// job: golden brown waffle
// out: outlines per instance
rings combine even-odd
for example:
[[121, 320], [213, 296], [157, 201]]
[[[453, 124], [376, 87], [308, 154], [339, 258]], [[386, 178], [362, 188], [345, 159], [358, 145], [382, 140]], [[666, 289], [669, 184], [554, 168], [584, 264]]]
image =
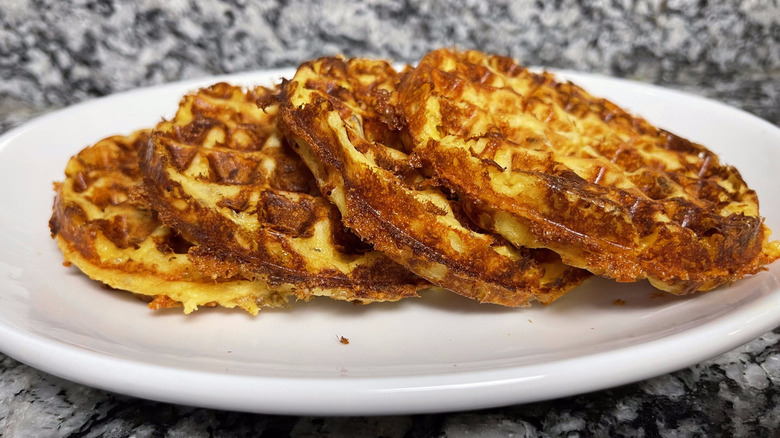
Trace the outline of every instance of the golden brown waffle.
[[434, 283], [473, 299], [510, 306], [522, 305], [534, 299], [548, 304], [579, 283], [588, 275], [583, 271], [564, 266], [556, 255], [547, 251], [514, 248], [506, 242], [473, 229], [461, 214], [460, 207], [416, 170], [401, 147], [402, 121], [395, 109], [395, 90], [400, 76], [386, 62], [363, 59], [324, 58], [303, 64], [283, 90], [280, 113], [283, 132], [297, 144], [296, 150], [313, 172], [322, 192], [338, 207], [347, 226], [394, 260]]
[[256, 315], [258, 308], [286, 305], [288, 291], [282, 288], [272, 287], [261, 281], [248, 281], [236, 278], [214, 277], [200, 273], [187, 257], [187, 252], [191, 244], [170, 228], [161, 224], [154, 213], [148, 209], [138, 196], [141, 178], [136, 151], [149, 141], [149, 131], [141, 130], [126, 137], [120, 136], [109, 137], [83, 150], [69, 160], [66, 168], [64, 181], [55, 185], [56, 193], [50, 225], [52, 235], [63, 253], [66, 264], [73, 264], [91, 278], [114, 288], [130, 291], [152, 300], [149, 306], [155, 309], [183, 305], [186, 314], [202, 306], [240, 307]]
[[183, 97], [174, 119], [160, 123], [152, 132], [152, 140], [141, 156], [141, 166], [149, 202], [164, 223], [173, 227], [198, 246], [189, 251], [199, 268], [216, 276], [241, 275], [250, 278], [267, 278], [272, 285], [286, 285], [293, 288], [301, 299], [316, 295], [357, 302], [392, 301], [411, 296], [429, 284], [363, 243], [343, 227], [337, 210], [319, 194], [312, 175], [294, 152], [288, 149], [275, 124], [277, 106], [272, 104], [263, 109], [258, 108], [257, 101], [272, 102], [274, 90], [258, 87], [248, 91], [222, 82]]
[[768, 242], [769, 232], [759, 215], [757, 195], [749, 189], [735, 168], [720, 163], [716, 155], [704, 147], [657, 128], [608, 101], [594, 97], [572, 83], [558, 82], [549, 74], [533, 74], [507, 58], [470, 51], [439, 50], [428, 54], [402, 84], [400, 101], [413, 138], [414, 154], [435, 179], [461, 197], [470, 216], [481, 226], [499, 234], [518, 246], [552, 249], [562, 256], [564, 262], [623, 282], [647, 278], [658, 288], [675, 293], [706, 290], [754, 273], [780, 256], [780, 244]]

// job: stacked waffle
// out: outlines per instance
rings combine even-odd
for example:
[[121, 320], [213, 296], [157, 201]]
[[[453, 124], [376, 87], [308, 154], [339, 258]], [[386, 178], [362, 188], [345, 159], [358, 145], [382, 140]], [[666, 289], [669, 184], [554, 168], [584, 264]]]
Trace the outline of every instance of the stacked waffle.
[[183, 305], [186, 313], [205, 305], [240, 307], [254, 314], [260, 308], [318, 296], [363, 303], [398, 300], [436, 286], [482, 302], [511, 306], [552, 302], [594, 274], [625, 282], [646, 279], [660, 289], [677, 294], [704, 291], [757, 272], [780, 256], [780, 243], [771, 241], [758, 211], [758, 200], [737, 172], [704, 147], [668, 133], [571, 84], [558, 82], [551, 75], [532, 73], [506, 58], [472, 51], [439, 50], [426, 55], [416, 67], [399, 72], [383, 60], [330, 57], [303, 63], [289, 80], [272, 88], [242, 89], [222, 82], [183, 97], [174, 118], [126, 137], [111, 137], [83, 150], [68, 163], [65, 180], [58, 184], [50, 227], [67, 261], [106, 285], [149, 297], [153, 308]]

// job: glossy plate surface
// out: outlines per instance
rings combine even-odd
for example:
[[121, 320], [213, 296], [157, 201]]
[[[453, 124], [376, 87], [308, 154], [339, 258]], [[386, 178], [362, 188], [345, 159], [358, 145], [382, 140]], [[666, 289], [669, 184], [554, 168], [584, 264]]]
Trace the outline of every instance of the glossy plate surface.
[[[173, 115], [181, 94], [221, 79], [240, 84], [269, 84], [294, 72], [283, 70], [210, 78], [123, 93], [92, 101], [44, 116], [0, 137], [0, 279], [0, 351], [37, 368], [87, 385], [144, 398], [221, 409], [288, 414], [400, 414], [472, 409], [549, 399], [632, 382], [692, 365], [749, 341], [780, 324], [780, 262], [760, 274], [706, 294], [682, 298], [661, 294], [646, 284], [620, 284], [595, 278], [550, 306], [518, 310], [478, 304], [448, 293], [432, 292], [419, 299], [360, 307], [322, 299], [297, 304], [288, 310], [263, 311], [257, 318], [236, 310], [203, 309], [187, 317], [177, 310], [154, 312], [129, 294], [105, 290], [73, 268], [66, 268], [47, 227], [53, 198], [52, 181], [61, 180], [68, 157], [107, 135], [126, 134]], [[775, 190], [780, 172], [780, 129], [742, 111], [709, 100], [651, 86], [579, 73], [559, 72], [593, 93], [610, 99], [662, 127], [707, 146], [736, 167], [762, 200], [761, 211], [771, 229], [780, 230], [780, 199]]]

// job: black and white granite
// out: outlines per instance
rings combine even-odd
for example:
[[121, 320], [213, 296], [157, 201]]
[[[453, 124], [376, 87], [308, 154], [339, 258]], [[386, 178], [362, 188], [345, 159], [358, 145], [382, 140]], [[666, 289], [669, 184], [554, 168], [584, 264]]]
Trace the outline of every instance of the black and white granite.
[[[588, 71], [646, 81], [707, 96], [745, 109], [780, 126], [780, 3], [769, 0], [731, 0], [709, 1], [676, 0], [434, 1], [421, 2], [381, 0], [279, 1], [154, 1], [124, 2], [112, 0], [0, 0], [0, 133], [44, 113], [91, 98], [142, 86], [223, 73], [296, 65], [305, 59], [330, 54], [382, 57], [412, 63], [430, 49], [443, 46], [474, 48], [510, 55], [527, 64]], [[628, 386], [557, 400], [475, 412], [412, 416], [344, 418], [281, 417], [216, 411], [157, 403], [104, 392], [59, 379], [0, 355], [0, 437], [52, 436], [93, 437], [289, 436], [308, 437], [348, 436], [424, 437], [499, 436], [549, 437], [610, 436], [682, 437], [699, 436], [780, 436], [780, 330], [775, 330], [729, 353], [684, 370]]]

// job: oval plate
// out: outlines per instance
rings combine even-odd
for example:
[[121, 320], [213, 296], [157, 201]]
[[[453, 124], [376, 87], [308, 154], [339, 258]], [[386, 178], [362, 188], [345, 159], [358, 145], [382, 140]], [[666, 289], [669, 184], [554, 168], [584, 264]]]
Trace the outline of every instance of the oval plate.
[[[550, 306], [513, 309], [478, 304], [451, 294], [430, 291], [420, 299], [361, 306], [321, 299], [293, 305], [291, 309], [264, 311], [257, 317], [224, 309], [203, 309], [186, 317], [180, 310], [154, 312], [128, 293], [106, 290], [73, 268], [66, 268], [47, 227], [53, 198], [52, 181], [61, 180], [67, 160], [82, 148], [112, 134], [126, 134], [173, 115], [179, 98], [188, 91], [221, 80], [239, 84], [269, 84], [292, 75], [292, 70], [275, 70], [178, 83], [113, 95], [49, 114], [0, 136], [0, 203], [6, 212], [0, 218], [0, 351], [39, 369], [89, 386], [155, 400], [220, 409], [280, 414], [321, 415], [403, 414], [473, 409], [550, 399], [629, 383], [692, 365], [745, 343], [780, 324], [780, 262], [760, 274], [706, 294], [684, 297], [660, 294], [645, 283], [619, 284], [596, 277]], [[666, 129], [708, 146], [726, 162], [736, 166], [763, 202], [761, 208], [770, 228], [780, 230], [780, 197], [774, 196], [780, 169], [780, 129], [742, 111], [695, 96], [628, 81], [571, 72], [557, 72], [598, 96], [604, 96]]]

